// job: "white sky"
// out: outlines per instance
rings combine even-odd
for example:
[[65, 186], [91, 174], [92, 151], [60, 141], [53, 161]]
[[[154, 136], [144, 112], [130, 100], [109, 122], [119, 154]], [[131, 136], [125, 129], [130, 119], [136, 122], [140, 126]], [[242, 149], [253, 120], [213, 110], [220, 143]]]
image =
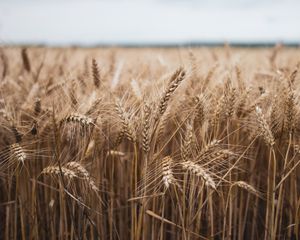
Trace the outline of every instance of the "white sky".
[[246, 42], [269, 41], [300, 42], [300, 0], [294, 0], [177, 0], [93, 0], [0, 0], [0, 44], [23, 43], [68, 44], [72, 43], [85, 44], [106, 43], [110, 44], [123, 43], [179, 43], [195, 41], [242, 41]]

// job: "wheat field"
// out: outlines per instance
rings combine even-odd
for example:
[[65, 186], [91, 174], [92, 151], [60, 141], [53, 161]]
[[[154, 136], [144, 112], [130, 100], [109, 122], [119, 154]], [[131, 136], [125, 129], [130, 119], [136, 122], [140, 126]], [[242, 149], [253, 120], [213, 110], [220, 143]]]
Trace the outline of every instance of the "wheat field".
[[97, 48], [91, 49], [75, 48], [1, 47], [0, 52], [0, 239], [179, 239], [299, 239], [300, 205], [300, 107], [299, 103], [300, 83], [300, 49], [278, 45], [272, 48], [236, 48], [227, 46], [212, 48]]

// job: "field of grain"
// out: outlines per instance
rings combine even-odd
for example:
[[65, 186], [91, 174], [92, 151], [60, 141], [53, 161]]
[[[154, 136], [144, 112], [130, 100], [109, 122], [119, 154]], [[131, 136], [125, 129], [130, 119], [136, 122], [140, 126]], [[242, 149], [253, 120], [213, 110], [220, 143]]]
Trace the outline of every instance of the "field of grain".
[[247, 49], [227, 46], [216, 48], [100, 48], [91, 49], [71, 48], [30, 48], [4, 47], [0, 49], [0, 239], [153, 239], [299, 239], [300, 205], [300, 96], [300, 49], [278, 46], [271, 48]]

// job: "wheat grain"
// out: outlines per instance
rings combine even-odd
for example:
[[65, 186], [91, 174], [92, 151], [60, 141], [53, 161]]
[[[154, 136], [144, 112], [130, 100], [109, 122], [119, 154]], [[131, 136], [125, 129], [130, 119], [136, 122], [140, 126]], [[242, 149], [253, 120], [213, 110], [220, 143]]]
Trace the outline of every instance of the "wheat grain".
[[10, 145], [10, 150], [13, 157], [15, 157], [16, 160], [21, 163], [24, 164], [25, 161], [27, 157], [25, 152], [23, 148], [21, 147], [19, 143], [15, 143], [15, 144]]

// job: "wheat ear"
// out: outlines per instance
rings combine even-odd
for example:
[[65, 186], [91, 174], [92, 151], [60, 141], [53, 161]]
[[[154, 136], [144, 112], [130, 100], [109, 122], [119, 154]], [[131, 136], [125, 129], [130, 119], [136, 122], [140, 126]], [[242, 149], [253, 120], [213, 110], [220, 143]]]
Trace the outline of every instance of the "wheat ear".
[[77, 162], [73, 161], [65, 164], [65, 167], [70, 170], [74, 171], [77, 176], [82, 178], [87, 182], [91, 189], [95, 191], [99, 191], [99, 190], [94, 181], [95, 180], [92, 180], [90, 175], [88, 171], [84, 168], [82, 164], [81, 164]]
[[266, 143], [272, 147], [275, 143], [275, 140], [268, 124], [264, 116], [260, 107], [256, 106], [255, 110], [259, 129], [260, 133], [259, 133], [264, 139]]
[[216, 190], [216, 185], [213, 179], [209, 173], [202, 167], [200, 165], [193, 162], [189, 160], [182, 163], [181, 164], [184, 170], [190, 171], [190, 172], [204, 180], [205, 183], [207, 187], [209, 187], [215, 190]]
[[159, 105], [159, 114], [162, 115], [163, 115], [167, 108], [168, 103], [171, 97], [174, 92], [178, 87], [180, 83], [184, 80], [186, 73], [183, 68], [179, 68], [172, 76], [170, 80], [169, 86], [168, 86], [161, 99]]

